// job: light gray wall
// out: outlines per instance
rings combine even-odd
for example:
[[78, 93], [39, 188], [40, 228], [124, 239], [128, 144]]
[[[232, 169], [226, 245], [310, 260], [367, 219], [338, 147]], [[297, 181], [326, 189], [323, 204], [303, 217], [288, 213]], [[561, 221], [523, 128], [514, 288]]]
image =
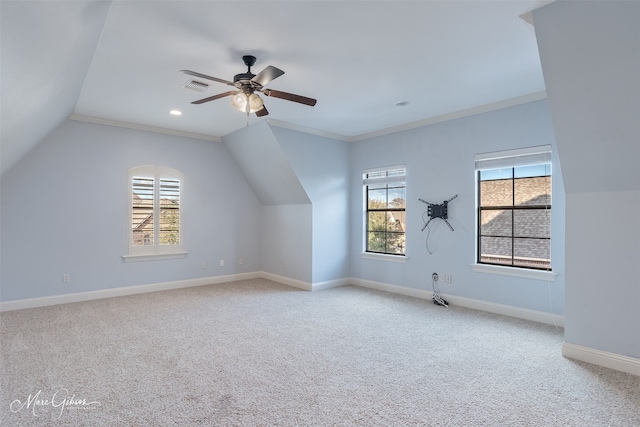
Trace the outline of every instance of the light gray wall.
[[[264, 125], [243, 132], [259, 133], [249, 138], [238, 138], [236, 144], [266, 141], [272, 152], [288, 165], [311, 203], [262, 205], [224, 144], [72, 121], [66, 121], [2, 179], [2, 301], [260, 270], [313, 284], [348, 277], [429, 290], [431, 271], [453, 275], [453, 283], [440, 290], [445, 293], [524, 308], [562, 314], [564, 305], [564, 199], [561, 171], [554, 157], [554, 191], [552, 260], [559, 278], [553, 283], [472, 272], [475, 240], [475, 196], [474, 153], [554, 143], [545, 100], [354, 143], [347, 143]], [[122, 263], [121, 255], [126, 253], [127, 169], [131, 166], [150, 163], [170, 166], [185, 172], [185, 239], [189, 257], [179, 260]], [[407, 164], [407, 205], [408, 211], [407, 264], [361, 259], [363, 217], [361, 174], [362, 169], [401, 163]], [[422, 214], [426, 209], [418, 197], [437, 203], [459, 194], [450, 207], [450, 220], [456, 231], [452, 232], [440, 221], [433, 222], [429, 244], [434, 255], [426, 253]], [[241, 162], [254, 162], [245, 155], [252, 150], [235, 152]], [[71, 283], [62, 285], [62, 273], [71, 273]], [[270, 158], [261, 151], [259, 160], [268, 163]], [[41, 221], [43, 207], [51, 223]], [[207, 270], [200, 269], [201, 261], [207, 262]], [[218, 267], [219, 259], [225, 259], [225, 267]]]
[[297, 175], [292, 168], [290, 160], [275, 137], [271, 128], [264, 120], [223, 137], [223, 141], [251, 186], [256, 196], [261, 201], [260, 216], [260, 234], [256, 236], [256, 242], [261, 248], [260, 270], [308, 283], [312, 282], [312, 213], [311, 202]]
[[[241, 145], [247, 140], [264, 141], [292, 168], [312, 203], [262, 205], [224, 144], [79, 122], [66, 121], [2, 179], [2, 300], [10, 300], [260, 270], [311, 283], [352, 277], [421, 289], [430, 289], [430, 272], [450, 273], [454, 280], [442, 292], [476, 299], [561, 314], [564, 306], [563, 194], [560, 168], [554, 163], [554, 202], [553, 263], [559, 279], [551, 283], [471, 272], [475, 239], [474, 210], [475, 184], [473, 157], [475, 153], [554, 143], [545, 101], [541, 101], [355, 143], [347, 143], [269, 126], [250, 128], [259, 138], [237, 138]], [[137, 164], [164, 164], [185, 172], [185, 238], [189, 257], [181, 260], [122, 263], [121, 255], [126, 253], [127, 168]], [[361, 175], [362, 169], [401, 163], [407, 164], [408, 208], [407, 264], [401, 264], [361, 259], [363, 217]], [[417, 198], [439, 202], [459, 193], [459, 197], [451, 203], [450, 220], [456, 231], [452, 233], [441, 221], [433, 223], [429, 242], [433, 255], [426, 253], [422, 214], [427, 208]], [[40, 221], [43, 205], [54, 225]], [[62, 273], [71, 273], [71, 283], [62, 285]], [[236, 155], [244, 162], [251, 162], [240, 150]], [[218, 260], [225, 259], [225, 268], [218, 267]], [[207, 262], [207, 270], [200, 269], [201, 261]], [[270, 161], [263, 154], [260, 161]]]
[[298, 205], [266, 205], [261, 207], [260, 214], [261, 234], [260, 232], [261, 261], [260, 270], [288, 278], [308, 283], [312, 283], [312, 204], [300, 204]]
[[640, 206], [640, 57], [640, 3], [623, 1], [593, 2], [557, 1], [533, 12], [534, 22], [560, 158], [566, 178], [566, 289], [565, 342], [632, 357], [640, 358]]
[[312, 202], [312, 284], [349, 277], [349, 201], [349, 143], [272, 126], [272, 131], [287, 156], [292, 167]]
[[[224, 145], [225, 144], [67, 120], [46, 137], [38, 146], [3, 175], [1, 185], [1, 300], [5, 301], [128, 286], [139, 285], [255, 271], [259, 270], [260, 204]], [[144, 164], [162, 164], [184, 172], [183, 204], [184, 224], [183, 237], [188, 256], [183, 259], [123, 263], [122, 255], [127, 254], [128, 168]], [[64, 272], [70, 274], [70, 283], [61, 283]], [[245, 260], [243, 266], [231, 261], [241, 257]], [[225, 267], [219, 267], [219, 259], [226, 259]], [[201, 269], [202, 261], [207, 262], [207, 269]]]
[[[353, 143], [351, 147], [351, 275], [357, 278], [412, 288], [431, 290], [431, 272], [452, 274], [452, 284], [440, 284], [440, 292], [448, 294], [549, 313], [562, 314], [564, 309], [564, 195], [561, 170], [555, 154], [555, 143], [547, 103], [543, 100]], [[471, 267], [474, 262], [476, 238], [475, 211], [475, 181], [474, 154], [535, 146], [551, 144], [553, 148], [552, 266], [558, 277], [552, 282], [474, 272]], [[407, 221], [406, 264], [362, 258], [363, 234], [362, 171], [366, 169], [405, 163], [407, 170]], [[428, 242], [432, 255], [426, 249], [427, 230], [423, 231], [423, 214], [427, 208], [418, 198], [434, 203], [441, 203], [455, 195], [459, 196], [449, 204], [449, 221], [454, 228], [453, 232], [440, 220], [434, 220], [430, 225], [431, 231]]]

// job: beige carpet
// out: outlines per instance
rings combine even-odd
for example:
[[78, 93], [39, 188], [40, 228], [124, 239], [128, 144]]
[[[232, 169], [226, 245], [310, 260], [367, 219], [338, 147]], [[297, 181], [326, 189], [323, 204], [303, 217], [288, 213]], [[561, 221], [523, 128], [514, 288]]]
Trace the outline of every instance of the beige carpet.
[[640, 377], [569, 360], [561, 357], [562, 330], [554, 327], [457, 307], [443, 308], [426, 301], [350, 286], [317, 292], [301, 291], [263, 279], [1, 313], [1, 425], [13, 426], [482, 426], [640, 426]]

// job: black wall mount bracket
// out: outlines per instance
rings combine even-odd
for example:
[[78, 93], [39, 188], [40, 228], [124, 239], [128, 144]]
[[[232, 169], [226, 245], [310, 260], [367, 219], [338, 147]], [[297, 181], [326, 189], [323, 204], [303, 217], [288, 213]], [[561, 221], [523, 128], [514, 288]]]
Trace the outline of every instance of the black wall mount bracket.
[[433, 219], [439, 218], [443, 220], [453, 232], [455, 230], [448, 221], [448, 203], [458, 197], [457, 194], [452, 197], [441, 204], [434, 204], [426, 201], [420, 198], [418, 200], [428, 205], [427, 213], [430, 218], [429, 219], [422, 228], [421, 231], [425, 229]]

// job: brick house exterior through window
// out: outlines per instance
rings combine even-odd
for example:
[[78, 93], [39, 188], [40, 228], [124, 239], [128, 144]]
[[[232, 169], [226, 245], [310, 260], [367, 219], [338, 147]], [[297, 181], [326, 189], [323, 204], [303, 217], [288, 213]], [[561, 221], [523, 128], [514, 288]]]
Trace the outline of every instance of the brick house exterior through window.
[[543, 270], [551, 270], [551, 171], [550, 148], [545, 146], [499, 153], [490, 153], [476, 157], [477, 183], [477, 263]]
[[182, 216], [183, 174], [179, 171], [165, 166], [145, 165], [129, 169], [129, 222], [128, 227], [129, 255], [150, 255], [180, 253], [184, 252], [182, 234]]

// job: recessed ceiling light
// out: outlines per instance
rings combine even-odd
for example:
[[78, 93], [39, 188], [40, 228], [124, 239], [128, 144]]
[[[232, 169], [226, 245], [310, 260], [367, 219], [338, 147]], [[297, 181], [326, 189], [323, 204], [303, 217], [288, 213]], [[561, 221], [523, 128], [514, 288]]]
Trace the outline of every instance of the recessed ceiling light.
[[410, 101], [399, 101], [395, 103], [396, 106], [401, 107], [407, 106], [410, 105]]
[[179, 116], [182, 115], [182, 112], [178, 110], [173, 109], [175, 110], [170, 110], [169, 113], [175, 116]]

